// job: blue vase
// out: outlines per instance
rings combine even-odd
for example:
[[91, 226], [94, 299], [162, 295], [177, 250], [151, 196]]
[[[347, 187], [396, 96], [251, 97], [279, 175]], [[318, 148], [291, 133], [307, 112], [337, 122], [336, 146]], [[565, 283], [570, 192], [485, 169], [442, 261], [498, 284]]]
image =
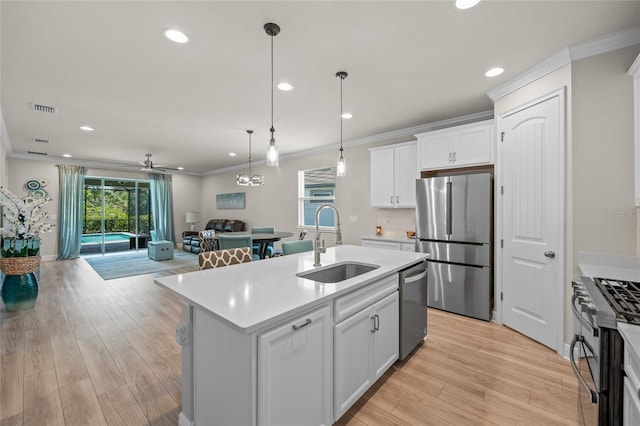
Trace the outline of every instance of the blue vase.
[[6, 311], [11, 312], [30, 309], [35, 306], [38, 293], [38, 281], [34, 272], [30, 272], [20, 275], [5, 275], [3, 280], [1, 293]]

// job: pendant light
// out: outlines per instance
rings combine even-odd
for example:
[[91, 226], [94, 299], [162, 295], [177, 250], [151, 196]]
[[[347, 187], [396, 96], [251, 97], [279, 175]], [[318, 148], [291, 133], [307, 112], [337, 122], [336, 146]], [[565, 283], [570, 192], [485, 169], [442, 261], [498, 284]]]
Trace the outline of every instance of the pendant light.
[[336, 172], [336, 176], [341, 177], [346, 176], [346, 162], [343, 155], [343, 130], [342, 126], [343, 122], [343, 92], [342, 88], [343, 84], [343, 80], [348, 76], [347, 72], [340, 71], [336, 73], [336, 77], [340, 78], [340, 144], [339, 157], [337, 161]]
[[249, 174], [240, 174], [236, 176], [236, 184], [240, 186], [262, 186], [264, 183], [264, 176], [260, 175], [253, 175], [252, 172], [251, 144], [251, 136], [254, 130], [249, 130], [245, 131], [249, 134]]
[[263, 26], [265, 31], [271, 38], [271, 126], [270, 130], [271, 136], [267, 152], [267, 166], [273, 167], [277, 167], [279, 164], [278, 151], [275, 142], [274, 134], [275, 130], [273, 124], [274, 85], [273, 58], [273, 38], [280, 33], [280, 27], [274, 23], [268, 23]]

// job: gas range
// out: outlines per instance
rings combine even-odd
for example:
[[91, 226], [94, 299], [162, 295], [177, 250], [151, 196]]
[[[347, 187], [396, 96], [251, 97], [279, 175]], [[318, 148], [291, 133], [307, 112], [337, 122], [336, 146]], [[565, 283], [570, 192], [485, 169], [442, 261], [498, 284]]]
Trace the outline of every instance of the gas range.
[[636, 282], [604, 278], [594, 278], [593, 281], [600, 292], [605, 298], [615, 315], [617, 320], [633, 324], [640, 324], [640, 283]]
[[[579, 407], [585, 425], [614, 426], [622, 425], [623, 413], [622, 409], [624, 372], [623, 373], [624, 343], [618, 329], [618, 322], [626, 322], [632, 324], [640, 324], [640, 283], [614, 279], [582, 277], [580, 281], [572, 283], [573, 293], [571, 307], [576, 321], [576, 333], [570, 347], [571, 365], [581, 386], [579, 388]], [[576, 351], [580, 353], [576, 359]]]

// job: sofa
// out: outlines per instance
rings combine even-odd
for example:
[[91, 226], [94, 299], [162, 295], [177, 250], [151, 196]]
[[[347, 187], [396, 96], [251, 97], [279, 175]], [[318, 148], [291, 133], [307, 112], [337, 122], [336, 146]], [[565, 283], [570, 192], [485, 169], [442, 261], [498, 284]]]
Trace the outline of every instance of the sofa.
[[[245, 231], [245, 222], [239, 220], [221, 219], [210, 219], [207, 223], [204, 229], [207, 230], [215, 230], [215, 232], [240, 232]], [[183, 250], [192, 253], [201, 253], [201, 248], [200, 239], [197, 231], [184, 231], [182, 234], [183, 246]]]

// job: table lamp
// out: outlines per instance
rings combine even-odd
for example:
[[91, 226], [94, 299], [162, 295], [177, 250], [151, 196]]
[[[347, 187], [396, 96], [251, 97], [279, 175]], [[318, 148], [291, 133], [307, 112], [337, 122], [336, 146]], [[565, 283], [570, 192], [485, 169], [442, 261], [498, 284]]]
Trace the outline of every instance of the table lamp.
[[191, 224], [191, 231], [195, 231], [196, 226], [195, 224], [200, 222], [200, 212], [191, 211], [187, 211], [189, 212], [186, 212], [186, 223]]

